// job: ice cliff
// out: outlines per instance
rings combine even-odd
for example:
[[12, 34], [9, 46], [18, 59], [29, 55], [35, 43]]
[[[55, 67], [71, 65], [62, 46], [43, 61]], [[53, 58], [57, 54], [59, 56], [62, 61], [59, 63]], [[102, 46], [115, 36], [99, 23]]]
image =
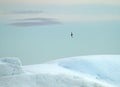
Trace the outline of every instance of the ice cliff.
[[20, 75], [18, 74], [22, 73], [21, 62], [18, 58], [0, 58], [0, 77], [5, 76], [18, 75], [16, 74]]
[[83, 56], [75, 57], [60, 59], [48, 62], [43, 64], [31, 65], [22, 66], [21, 61], [17, 58], [0, 58], [0, 87], [120, 87], [120, 67], [120, 55], [94, 55], [92, 56]]

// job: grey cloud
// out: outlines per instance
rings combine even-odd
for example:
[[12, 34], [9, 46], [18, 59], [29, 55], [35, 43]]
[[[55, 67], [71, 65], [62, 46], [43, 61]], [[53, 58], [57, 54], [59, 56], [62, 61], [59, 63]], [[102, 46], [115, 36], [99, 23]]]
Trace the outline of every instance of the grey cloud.
[[43, 13], [43, 11], [31, 10], [25, 10], [21, 11], [16, 11], [10, 12], [13, 14], [36, 14]]
[[18, 19], [18, 21], [59, 21], [55, 18], [27, 18], [25, 19]]
[[57, 20], [58, 19], [52, 18], [28, 18], [24, 19], [19, 19], [9, 25], [20, 26], [38, 26], [49, 25], [60, 24], [62, 23]]

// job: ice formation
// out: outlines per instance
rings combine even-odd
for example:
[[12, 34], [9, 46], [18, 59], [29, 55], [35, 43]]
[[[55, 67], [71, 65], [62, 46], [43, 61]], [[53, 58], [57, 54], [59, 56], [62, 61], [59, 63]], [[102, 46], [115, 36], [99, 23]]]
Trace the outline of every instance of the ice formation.
[[96, 55], [92, 56], [84, 56], [68, 58], [61, 59], [48, 62], [43, 64], [31, 65], [21, 66], [21, 61], [20, 63], [19, 59], [13, 58], [1, 58], [0, 61], [0, 87], [120, 87], [120, 68], [119, 70], [120, 64], [120, 55]]
[[23, 72], [21, 66], [21, 61], [17, 58], [10, 58], [6, 57], [8, 58], [0, 58], [0, 77], [5, 76], [7, 76], [19, 74]]

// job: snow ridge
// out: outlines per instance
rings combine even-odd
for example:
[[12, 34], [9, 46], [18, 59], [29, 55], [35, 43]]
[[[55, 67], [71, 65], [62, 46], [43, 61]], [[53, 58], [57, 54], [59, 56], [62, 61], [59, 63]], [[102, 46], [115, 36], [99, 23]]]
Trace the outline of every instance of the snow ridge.
[[[120, 87], [120, 68], [119, 70], [120, 64], [120, 55], [93, 55], [91, 56], [83, 56], [75, 57], [60, 59], [52, 61], [42, 64], [33, 65], [21, 66], [21, 64], [14, 59], [4, 59], [0, 60], [0, 66], [3, 64], [7, 64], [10, 62], [6, 62], [2, 60], [11, 61], [11, 62], [9, 63], [17, 66], [19, 65], [21, 71], [17, 70], [21, 73], [13, 74], [8, 74], [4, 75], [5, 76], [0, 75], [0, 87]], [[12, 72], [13, 69], [5, 68], [9, 70], [3, 70], [1, 67], [0, 72], [6, 72], [8, 71], [9, 73]], [[22, 70], [22, 74], [21, 72]]]

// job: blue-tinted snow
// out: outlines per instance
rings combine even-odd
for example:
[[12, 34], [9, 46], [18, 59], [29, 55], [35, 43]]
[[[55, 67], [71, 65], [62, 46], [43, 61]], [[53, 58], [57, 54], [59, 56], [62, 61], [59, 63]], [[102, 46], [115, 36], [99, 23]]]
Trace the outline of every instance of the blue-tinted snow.
[[[22, 69], [23, 73], [17, 74], [6, 74], [6, 76], [0, 76], [0, 87], [120, 87], [120, 65], [120, 55], [95, 55], [91, 56], [83, 56], [67, 58], [63, 58], [58, 60], [51, 61], [47, 63], [34, 65], [21, 66], [21, 71]], [[5, 64], [5, 65], [10, 63], [11, 64], [20, 65], [15, 63], [17, 63], [17, 61], [15, 60], [5, 59], [5, 63], [3, 63], [4, 58], [0, 62], [1, 65]], [[0, 72], [7, 72], [11, 73], [12, 70], [9, 70], [9, 67], [11, 66], [6, 66], [8, 70], [4, 70], [5, 69], [1, 68]]]
[[120, 55], [93, 55], [89, 56], [83, 56], [75, 57], [67, 58], [59, 60], [54, 61], [59, 64], [58, 65], [62, 66], [63, 67], [71, 70], [80, 73], [88, 74], [96, 78], [97, 79], [108, 81], [110, 83], [116, 84], [120, 85], [120, 77], [119, 79], [120, 75]]

